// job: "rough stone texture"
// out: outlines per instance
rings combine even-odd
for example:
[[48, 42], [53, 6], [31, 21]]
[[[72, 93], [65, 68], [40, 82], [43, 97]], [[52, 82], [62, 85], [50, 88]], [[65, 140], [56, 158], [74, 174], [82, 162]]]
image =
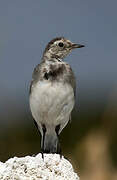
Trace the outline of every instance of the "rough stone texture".
[[15, 157], [8, 160], [4, 163], [0, 162], [0, 180], [79, 180], [79, 179], [78, 175], [74, 172], [73, 168], [70, 162], [63, 157], [61, 159], [60, 156], [56, 154], [44, 154], [44, 159], [43, 161], [42, 156], [40, 153], [34, 157], [30, 156], [22, 157], [21, 158]]

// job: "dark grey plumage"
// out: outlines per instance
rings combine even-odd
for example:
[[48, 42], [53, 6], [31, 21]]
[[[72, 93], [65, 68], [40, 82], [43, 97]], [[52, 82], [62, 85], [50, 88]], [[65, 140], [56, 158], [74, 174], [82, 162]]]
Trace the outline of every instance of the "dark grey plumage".
[[35, 67], [34, 72], [33, 70], [32, 80], [30, 86], [30, 94], [31, 92], [32, 85], [36, 84], [38, 81], [42, 81], [46, 79], [46, 75], [48, 75], [48, 79], [53, 82], [56, 81], [65, 83], [69, 83], [73, 88], [74, 92], [75, 95], [76, 86], [75, 77], [73, 72], [70, 66], [70, 65], [65, 62], [58, 62], [56, 61], [58, 60], [54, 59], [52, 60], [53, 64], [47, 65], [47, 66], [49, 70], [47, 70], [46, 66], [44, 61], [43, 61]]

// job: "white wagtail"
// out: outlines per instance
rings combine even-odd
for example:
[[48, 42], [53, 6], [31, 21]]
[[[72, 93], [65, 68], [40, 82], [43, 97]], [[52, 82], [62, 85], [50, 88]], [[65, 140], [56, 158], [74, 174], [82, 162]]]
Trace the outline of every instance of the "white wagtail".
[[34, 116], [35, 123], [38, 128], [40, 132], [42, 137], [41, 140], [41, 146], [42, 154], [45, 153], [60, 153], [61, 150], [58, 137], [61, 132], [63, 129], [67, 124], [71, 117], [71, 113], [73, 109], [75, 101], [75, 85], [76, 87], [75, 77], [70, 65], [63, 61], [63, 60], [72, 50], [72, 49], [85, 47], [84, 46], [84, 45], [72, 43], [71, 41], [66, 39], [63, 37], [57, 37], [49, 42], [45, 49], [43, 54], [41, 63], [36, 66], [33, 73], [32, 78], [31, 86], [30, 87], [30, 106], [32, 114], [33, 118]]

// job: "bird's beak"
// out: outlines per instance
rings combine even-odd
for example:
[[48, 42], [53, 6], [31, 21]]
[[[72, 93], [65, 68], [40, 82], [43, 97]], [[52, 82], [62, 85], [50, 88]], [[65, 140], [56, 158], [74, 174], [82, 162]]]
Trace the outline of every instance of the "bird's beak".
[[84, 45], [78, 44], [74, 44], [73, 42], [72, 47], [73, 49], [77, 48], [81, 48], [86, 46]]

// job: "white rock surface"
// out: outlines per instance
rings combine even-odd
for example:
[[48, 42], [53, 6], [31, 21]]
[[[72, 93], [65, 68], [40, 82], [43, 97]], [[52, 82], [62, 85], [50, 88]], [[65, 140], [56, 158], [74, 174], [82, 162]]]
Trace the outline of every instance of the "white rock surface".
[[74, 172], [73, 168], [70, 162], [63, 157], [61, 159], [60, 156], [56, 154], [44, 154], [44, 159], [43, 161], [42, 156], [40, 153], [34, 157], [30, 156], [22, 157], [21, 158], [15, 157], [8, 160], [4, 163], [0, 162], [0, 180], [79, 180], [79, 179], [78, 175]]

